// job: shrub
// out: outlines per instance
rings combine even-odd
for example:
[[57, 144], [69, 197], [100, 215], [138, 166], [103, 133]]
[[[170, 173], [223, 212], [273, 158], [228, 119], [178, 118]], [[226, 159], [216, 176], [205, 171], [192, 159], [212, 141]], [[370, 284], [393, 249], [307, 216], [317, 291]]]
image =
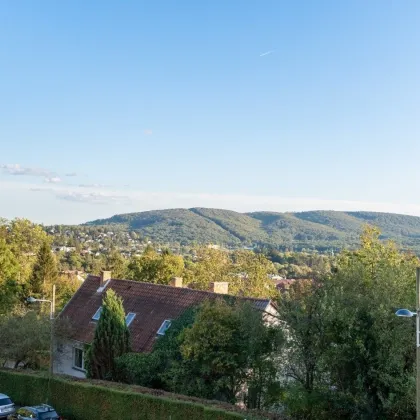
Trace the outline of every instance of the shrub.
[[236, 413], [205, 406], [198, 403], [178, 400], [117, 389], [113, 386], [107, 387], [84, 381], [67, 379], [60, 377], [49, 378], [40, 374], [18, 372], [7, 370], [0, 370], [0, 389], [8, 394], [18, 405], [32, 405], [47, 402], [53, 405], [59, 413], [69, 420], [112, 420], [120, 418], [127, 420], [203, 420], [234, 420], [245, 419], [245, 414]]

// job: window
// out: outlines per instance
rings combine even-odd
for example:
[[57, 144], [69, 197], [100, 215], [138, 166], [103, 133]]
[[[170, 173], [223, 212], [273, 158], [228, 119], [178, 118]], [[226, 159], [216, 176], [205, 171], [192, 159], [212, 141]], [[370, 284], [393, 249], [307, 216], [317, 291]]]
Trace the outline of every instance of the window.
[[1, 398], [0, 401], [0, 406], [3, 406], [13, 404], [11, 400], [8, 398]]
[[51, 411], [46, 412], [42, 413], [39, 413], [39, 419], [41, 420], [45, 420], [54, 419], [52, 420], [59, 418], [57, 412], [53, 410]]
[[74, 347], [74, 368], [82, 370], [86, 370], [84, 368], [84, 350], [76, 347]]
[[164, 320], [162, 324], [157, 333], [159, 335], [165, 335], [165, 333], [169, 328], [171, 325], [171, 320]]
[[99, 308], [95, 313], [92, 318], [92, 320], [97, 321], [99, 320], [102, 310], [102, 307], [99, 307]]
[[126, 318], [126, 325], [129, 326], [131, 322], [132, 322], [136, 315], [135, 313], [131, 313], [131, 312], [127, 314], [125, 320]]

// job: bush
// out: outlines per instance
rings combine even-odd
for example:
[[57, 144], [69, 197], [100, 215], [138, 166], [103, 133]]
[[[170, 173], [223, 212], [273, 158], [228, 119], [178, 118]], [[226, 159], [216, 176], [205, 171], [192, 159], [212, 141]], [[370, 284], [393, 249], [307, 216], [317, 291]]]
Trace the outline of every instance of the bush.
[[7, 370], [0, 370], [0, 389], [11, 397], [15, 403], [22, 405], [32, 405], [47, 402], [54, 406], [59, 413], [69, 420], [112, 420], [116, 419], [133, 420], [203, 420], [234, 420], [245, 419], [245, 414], [235, 413], [204, 406], [198, 403], [177, 400], [121, 390], [111, 386], [107, 387], [93, 384], [86, 381], [65, 379], [61, 377], [49, 378], [39, 374], [25, 373]]

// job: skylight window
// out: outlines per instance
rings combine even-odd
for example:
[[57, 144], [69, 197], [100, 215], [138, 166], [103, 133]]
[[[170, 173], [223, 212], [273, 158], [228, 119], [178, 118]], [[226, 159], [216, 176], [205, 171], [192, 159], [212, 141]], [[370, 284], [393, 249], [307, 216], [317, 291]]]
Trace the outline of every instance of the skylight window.
[[125, 320], [126, 318], [126, 325], [129, 326], [135, 317], [136, 315], [135, 313], [131, 313], [131, 312], [127, 314]]
[[92, 318], [92, 320], [97, 321], [99, 320], [102, 310], [102, 307], [99, 307], [99, 308], [95, 313]]
[[157, 334], [162, 336], [165, 335], [166, 331], [170, 328], [171, 324], [171, 320], [164, 320], [162, 324], [157, 333]]

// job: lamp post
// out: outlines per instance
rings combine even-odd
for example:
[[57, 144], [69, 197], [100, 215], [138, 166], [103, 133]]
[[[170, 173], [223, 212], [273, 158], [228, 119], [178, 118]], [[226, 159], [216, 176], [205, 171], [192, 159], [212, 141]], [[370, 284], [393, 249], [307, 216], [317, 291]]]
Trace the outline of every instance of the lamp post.
[[31, 304], [41, 302], [39, 303], [46, 302], [50, 303], [50, 357], [49, 372], [50, 376], [53, 376], [53, 371], [54, 349], [54, 324], [55, 302], [55, 295], [56, 287], [57, 286], [53, 285], [52, 296], [52, 300], [43, 299], [39, 299], [32, 297], [27, 297], [27, 303]]
[[395, 314], [400, 317], [416, 317], [416, 414], [416, 419], [420, 420], [420, 268], [416, 268], [416, 312], [413, 312], [407, 309], [401, 309], [397, 310]]

